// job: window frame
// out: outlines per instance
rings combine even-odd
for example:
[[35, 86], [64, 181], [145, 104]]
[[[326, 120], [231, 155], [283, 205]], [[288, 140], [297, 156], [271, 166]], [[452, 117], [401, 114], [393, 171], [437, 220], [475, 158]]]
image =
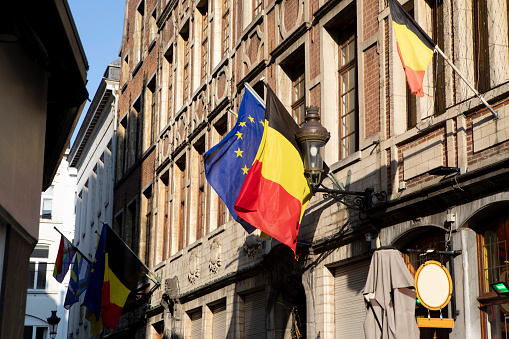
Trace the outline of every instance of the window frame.
[[[359, 119], [358, 96], [358, 64], [356, 30], [356, 21], [354, 20], [345, 25], [345, 29], [339, 31], [338, 56], [338, 94], [339, 124], [338, 128], [339, 136], [339, 159], [344, 159], [359, 149]], [[347, 105], [348, 112], [343, 112], [343, 98], [349, 95], [354, 90], [353, 99], [354, 101], [352, 110], [350, 110], [350, 100]], [[348, 47], [348, 55], [350, 55], [350, 48], [354, 49], [352, 58], [345, 63], [342, 61], [342, 51], [344, 47]], [[347, 91], [343, 93], [343, 88], [342, 84], [344, 75], [348, 77]], [[350, 89], [350, 79], [349, 72], [354, 71], [354, 85]], [[343, 121], [345, 117], [348, 121], [347, 123], [346, 136], [343, 132]], [[355, 118], [354, 129], [352, 132], [350, 118]], [[348, 141], [347, 152], [345, 152], [343, 144], [344, 140]], [[343, 44], [342, 42], [343, 34], [350, 34]], [[353, 141], [353, 146], [350, 145]]]

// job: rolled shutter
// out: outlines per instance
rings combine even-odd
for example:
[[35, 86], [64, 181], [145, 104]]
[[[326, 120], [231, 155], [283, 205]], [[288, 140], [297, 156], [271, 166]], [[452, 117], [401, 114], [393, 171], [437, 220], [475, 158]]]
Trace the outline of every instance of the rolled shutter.
[[191, 321], [191, 339], [201, 339], [202, 335], [202, 325], [201, 327], [202, 321], [202, 313], [200, 308], [200, 311], [194, 312], [190, 315]]
[[261, 339], [265, 338], [265, 292], [256, 292], [258, 293], [249, 294], [245, 296], [244, 309], [244, 339]]
[[370, 260], [363, 260], [353, 264], [342, 266], [335, 269], [335, 317], [336, 333], [335, 338], [361, 339], [365, 339], [363, 325], [366, 314], [365, 304], [363, 300], [362, 291], [365, 285], [369, 269]]
[[212, 308], [213, 319], [212, 324], [213, 325], [212, 332], [212, 339], [222, 339], [226, 338], [226, 304], [222, 304]]

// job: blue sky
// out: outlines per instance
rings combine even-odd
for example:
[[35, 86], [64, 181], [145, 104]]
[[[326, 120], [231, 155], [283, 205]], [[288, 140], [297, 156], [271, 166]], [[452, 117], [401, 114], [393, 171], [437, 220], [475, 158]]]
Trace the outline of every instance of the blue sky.
[[[90, 100], [92, 100], [99, 85], [106, 68], [108, 64], [117, 59], [120, 49], [123, 27], [125, 0], [68, 0], [69, 5], [89, 64], [89, 70], [87, 76], [87, 88]], [[90, 104], [88, 100], [86, 105], [71, 139], [71, 147], [81, 124]]]

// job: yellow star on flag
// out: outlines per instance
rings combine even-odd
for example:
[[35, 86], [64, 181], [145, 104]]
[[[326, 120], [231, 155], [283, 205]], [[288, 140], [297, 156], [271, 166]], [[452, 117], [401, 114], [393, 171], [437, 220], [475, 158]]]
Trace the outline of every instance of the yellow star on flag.
[[264, 122], [263, 120], [262, 120], [259, 121], [263, 126]]
[[247, 168], [246, 164], [243, 169], [242, 167], [243, 174], [247, 174], [249, 170], [249, 168]]
[[251, 122], [252, 124], [254, 122], [254, 118], [250, 116], [248, 116], [248, 118]]
[[237, 155], [238, 158], [239, 156], [242, 157], [243, 150], [242, 152], [240, 149], [240, 148], [239, 146], [237, 151], [234, 151]]
[[246, 122], [239, 122], [239, 126], [244, 127], [246, 127]]
[[234, 135], [237, 135], [238, 139], [242, 139], [242, 133], [238, 132]]

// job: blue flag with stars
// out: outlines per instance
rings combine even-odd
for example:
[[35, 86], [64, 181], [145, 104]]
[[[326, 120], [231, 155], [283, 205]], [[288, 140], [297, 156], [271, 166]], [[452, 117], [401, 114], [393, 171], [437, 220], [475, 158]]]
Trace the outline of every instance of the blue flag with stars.
[[234, 205], [249, 170], [256, 156], [263, 134], [263, 124], [265, 117], [265, 105], [251, 87], [246, 84], [236, 123], [233, 129], [216, 145], [204, 154], [204, 161], [205, 173], [207, 180], [220, 197], [227, 207], [234, 220], [238, 221], [250, 234], [256, 228], [240, 218], [234, 210]]

